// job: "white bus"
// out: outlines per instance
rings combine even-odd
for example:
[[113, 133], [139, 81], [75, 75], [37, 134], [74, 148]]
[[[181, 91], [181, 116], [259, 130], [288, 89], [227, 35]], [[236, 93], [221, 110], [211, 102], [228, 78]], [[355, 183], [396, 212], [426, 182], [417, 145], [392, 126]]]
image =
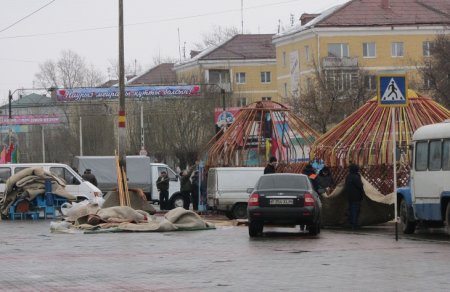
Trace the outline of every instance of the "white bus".
[[398, 203], [402, 229], [404, 233], [413, 233], [418, 222], [423, 223], [431, 227], [440, 227], [445, 226], [450, 234], [450, 229], [449, 225], [450, 221], [450, 120], [446, 120], [445, 122], [423, 126], [416, 130], [412, 137], [412, 141], [414, 149], [410, 177], [409, 187], [399, 188], [398, 193]]

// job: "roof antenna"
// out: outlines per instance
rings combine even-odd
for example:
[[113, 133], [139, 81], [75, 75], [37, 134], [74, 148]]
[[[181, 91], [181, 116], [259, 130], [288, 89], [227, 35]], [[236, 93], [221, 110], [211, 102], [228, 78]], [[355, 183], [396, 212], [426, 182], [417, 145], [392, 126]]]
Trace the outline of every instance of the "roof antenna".
[[181, 56], [181, 51], [180, 36], [180, 31], [178, 27], [178, 38], [179, 52], [179, 59], [180, 63], [182, 59]]
[[241, 34], [244, 34], [244, 26], [243, 11], [243, 0], [241, 0]]

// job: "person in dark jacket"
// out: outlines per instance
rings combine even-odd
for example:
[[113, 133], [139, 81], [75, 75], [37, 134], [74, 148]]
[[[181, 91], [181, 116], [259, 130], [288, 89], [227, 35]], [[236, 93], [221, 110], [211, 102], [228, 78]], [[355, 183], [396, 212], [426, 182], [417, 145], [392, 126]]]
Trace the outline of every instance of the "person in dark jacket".
[[307, 175], [311, 182], [314, 190], [317, 191], [318, 189], [317, 182], [316, 177], [317, 179], [317, 175], [315, 170], [312, 164], [308, 163], [304, 168], [301, 173]]
[[90, 182], [91, 183], [95, 186], [99, 185], [98, 184], [97, 180], [94, 174], [91, 173], [91, 169], [86, 169], [84, 172], [84, 174], [82, 176], [83, 179]]
[[[181, 172], [180, 173], [180, 191], [185, 199], [187, 200], [187, 203], [189, 203], [188, 200], [190, 200], [192, 191], [192, 184], [190, 179], [191, 175], [196, 167], [197, 167], [197, 162], [196, 164], [192, 166], [188, 169]], [[189, 204], [185, 204], [184, 208], [189, 210]]]
[[358, 228], [358, 221], [360, 212], [361, 204], [362, 199], [365, 194], [360, 174], [358, 165], [354, 164], [350, 164], [349, 169], [349, 173], [345, 179], [344, 192], [347, 196], [349, 204], [349, 208], [350, 222], [352, 229]]
[[199, 200], [199, 171], [195, 170], [191, 178], [192, 188], [192, 189], [191, 193], [192, 197], [191, 199], [193, 207], [193, 210], [196, 211], [198, 210]]
[[269, 174], [274, 173], [276, 172], [277, 158], [272, 156], [271, 158], [270, 156], [269, 162], [265, 168], [264, 170], [264, 174]]
[[331, 190], [331, 189], [334, 185], [334, 180], [331, 174], [331, 173], [330, 169], [326, 166], [324, 166], [319, 172], [318, 176], [316, 178], [317, 188], [317, 192], [320, 194], [329, 194]]
[[160, 210], [168, 210], [169, 208], [168, 204], [169, 192], [169, 178], [166, 171], [161, 171], [160, 175], [157, 180], [156, 183], [157, 188], [159, 191], [159, 198]]

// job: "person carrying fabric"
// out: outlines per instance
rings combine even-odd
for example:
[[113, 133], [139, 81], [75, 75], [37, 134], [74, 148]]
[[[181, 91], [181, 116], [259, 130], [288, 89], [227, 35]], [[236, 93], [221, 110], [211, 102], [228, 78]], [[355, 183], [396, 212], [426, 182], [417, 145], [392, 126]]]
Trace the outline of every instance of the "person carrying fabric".
[[360, 212], [361, 204], [362, 199], [365, 194], [358, 165], [354, 164], [350, 164], [349, 169], [349, 173], [345, 180], [344, 189], [343, 193], [347, 196], [349, 207], [350, 222], [352, 229], [358, 228], [358, 221]]
[[326, 166], [324, 166], [319, 172], [318, 176], [316, 177], [317, 187], [317, 191], [320, 195], [325, 193], [329, 195], [332, 187], [334, 186], [334, 180], [331, 174], [331, 173], [330, 169]]
[[269, 162], [265, 168], [264, 170], [264, 174], [269, 174], [274, 173], [276, 172], [277, 158], [272, 156], [271, 158], [270, 156]]
[[191, 199], [193, 207], [193, 210], [196, 211], [198, 210], [199, 200], [199, 171], [197, 170], [195, 170], [191, 178], [192, 188], [192, 189], [191, 193], [192, 197]]
[[302, 174], [303, 174], [307, 175], [311, 182], [314, 190], [316, 191], [318, 190], [317, 179], [316, 181], [317, 176], [316, 172], [312, 164], [308, 163], [304, 168], [302, 172]]
[[159, 191], [159, 198], [160, 210], [168, 210], [169, 206], [168, 207], [169, 189], [169, 178], [166, 171], [161, 171], [160, 175], [157, 180], [156, 183], [157, 188]]
[[[196, 164], [192, 166], [188, 169], [181, 172], [180, 173], [180, 191], [184, 198], [191, 198], [192, 188], [192, 184], [190, 179], [191, 175], [199, 163], [197, 161]], [[189, 205], [187, 203], [184, 207], [185, 209], [189, 209]]]

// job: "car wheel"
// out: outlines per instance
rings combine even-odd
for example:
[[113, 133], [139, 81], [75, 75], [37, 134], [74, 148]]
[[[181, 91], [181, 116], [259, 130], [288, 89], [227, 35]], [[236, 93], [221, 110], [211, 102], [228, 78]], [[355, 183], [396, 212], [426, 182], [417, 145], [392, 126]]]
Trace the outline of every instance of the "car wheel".
[[401, 200], [400, 207], [400, 221], [402, 232], [405, 234], [410, 234], [414, 233], [416, 225], [416, 222], [412, 221], [409, 220], [408, 212], [408, 208], [407, 204], [405, 200]]
[[246, 219], [247, 217], [247, 204], [243, 203], [239, 203], [234, 205], [231, 212], [232, 212], [232, 216], [236, 219]]
[[252, 237], [256, 237], [262, 234], [263, 230], [263, 224], [255, 222], [249, 222], [248, 226], [249, 236]]
[[172, 200], [172, 209], [179, 207], [186, 208], [184, 209], [189, 209], [189, 204], [190, 204], [189, 200], [185, 199], [187, 198], [181, 194], [178, 194], [174, 196]]
[[445, 216], [445, 223], [447, 234], [450, 235], [450, 202], [447, 203], [447, 204]]
[[317, 222], [313, 223], [314, 224], [308, 226], [308, 231], [310, 235], [314, 235], [314, 236], [320, 233], [320, 222]]

